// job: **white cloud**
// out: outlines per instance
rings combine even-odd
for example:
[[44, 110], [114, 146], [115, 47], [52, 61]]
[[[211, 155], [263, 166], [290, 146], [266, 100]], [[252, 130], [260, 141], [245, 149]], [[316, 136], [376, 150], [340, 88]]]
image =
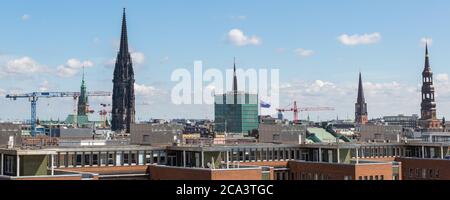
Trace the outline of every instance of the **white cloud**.
[[448, 74], [437, 74], [436, 79], [437, 81], [442, 82], [447, 82], [449, 81], [449, 77]]
[[304, 48], [299, 48], [294, 51], [297, 55], [298, 55], [302, 57], [309, 57], [313, 55], [314, 53], [314, 51], [312, 50], [302, 49]]
[[352, 35], [344, 34], [338, 37], [338, 39], [342, 44], [351, 46], [358, 45], [362, 45], [373, 44], [379, 42], [381, 39], [381, 34], [377, 32], [375, 32], [375, 33], [359, 35], [357, 34]]
[[30, 57], [21, 57], [23, 58], [14, 59], [7, 61], [3, 69], [3, 72], [7, 74], [17, 74], [28, 75], [46, 71], [45, 70], [45, 67], [44, 67]]
[[158, 91], [155, 87], [151, 86], [147, 86], [143, 84], [142, 85], [135, 83], [134, 87], [136, 96], [151, 96], [155, 95]]
[[48, 81], [46, 80], [40, 85], [39, 90], [39, 91], [44, 92], [48, 91], [50, 89], [50, 85]]
[[436, 96], [437, 100], [442, 100], [447, 102], [450, 103], [450, 82], [449, 75], [445, 73], [443, 74], [437, 74], [436, 77], [435, 85], [436, 89]]
[[117, 59], [113, 58], [111, 59], [110, 59], [104, 62], [104, 66], [107, 68], [114, 68], [115, 66], [116, 60]]
[[58, 66], [57, 69], [57, 74], [58, 76], [66, 78], [75, 76], [83, 67], [87, 68], [95, 66], [93, 65], [95, 64], [91, 61], [87, 60], [85, 61], [81, 61], [77, 59], [72, 58], [67, 61], [66, 64]]
[[145, 61], [145, 57], [144, 53], [140, 52], [131, 52], [132, 62], [137, 65], [143, 64]]
[[25, 14], [21, 16], [21, 20], [23, 21], [27, 21], [31, 19], [31, 16], [27, 14]]
[[143, 84], [139, 84], [135, 83], [134, 87], [135, 91], [136, 99], [139, 103], [136, 104], [143, 105], [150, 105], [156, 103], [154, 102], [159, 102], [164, 103], [169, 101], [165, 98], [168, 98], [167, 94], [168, 94], [165, 90], [157, 88], [156, 87]]
[[239, 29], [233, 29], [228, 32], [228, 41], [232, 44], [238, 46], [256, 45], [260, 45], [262, 42], [260, 38], [256, 36], [250, 36], [250, 37], [244, 34], [244, 32]]
[[432, 46], [433, 42], [433, 39], [428, 37], [423, 37], [423, 39], [422, 37], [420, 41], [421, 45], [421, 46], [425, 47], [425, 46], [428, 42], [428, 46]]

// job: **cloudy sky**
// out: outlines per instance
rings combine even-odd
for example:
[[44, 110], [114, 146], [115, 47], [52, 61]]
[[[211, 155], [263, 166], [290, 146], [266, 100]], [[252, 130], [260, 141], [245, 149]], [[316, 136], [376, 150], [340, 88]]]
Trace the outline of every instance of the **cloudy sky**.
[[[418, 114], [420, 109], [420, 76], [424, 61], [424, 41], [429, 41], [432, 67], [434, 72], [437, 93], [438, 117], [450, 116], [450, 82], [448, 78], [450, 59], [450, 2], [445, 0], [413, 2], [405, 0], [390, 1], [386, 0], [372, 1], [349, 0], [337, 1], [322, 0], [308, 1], [263, 1], [251, 0], [243, 1], [231, 0], [218, 2], [194, 1], [90, 1], [86, 0], [70, 1], [44, 0], [37, 1], [11, 0], [2, 2], [0, 49], [0, 95], [38, 91], [79, 91], [81, 71], [85, 67], [88, 90], [111, 91], [113, 67], [119, 43], [121, 14], [123, 6], [127, 8], [130, 46], [136, 73], [137, 115], [138, 120], [153, 118], [212, 118], [214, 111], [211, 105], [172, 105], [170, 98], [170, 91], [176, 83], [171, 81], [171, 74], [175, 69], [182, 68], [193, 70], [193, 61], [202, 60], [204, 69], [215, 68], [225, 71], [231, 67], [236, 55], [238, 69], [280, 69], [281, 106], [297, 99], [301, 107], [327, 106], [336, 108], [334, 112], [312, 113], [301, 113], [301, 119], [309, 114], [314, 121], [335, 118], [353, 118], [358, 72], [362, 71], [370, 118], [400, 114]], [[38, 116], [42, 119], [63, 119], [73, 111], [73, 101], [69, 99], [40, 99], [38, 106]], [[0, 120], [22, 120], [30, 117], [29, 101], [25, 100], [11, 101], [1, 98]], [[94, 110], [99, 110], [99, 104], [112, 102], [109, 98], [90, 98]]]

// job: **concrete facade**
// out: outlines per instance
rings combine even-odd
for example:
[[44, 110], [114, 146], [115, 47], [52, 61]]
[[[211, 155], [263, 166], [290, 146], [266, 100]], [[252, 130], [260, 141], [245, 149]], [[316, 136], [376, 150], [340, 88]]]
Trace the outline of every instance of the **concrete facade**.
[[130, 133], [131, 137], [131, 144], [136, 145], [151, 145], [155, 146], [162, 145], [172, 145], [176, 140], [174, 139], [180, 139], [181, 141], [181, 136], [183, 132], [183, 126], [178, 124], [132, 124]]
[[306, 134], [306, 127], [298, 125], [280, 124], [264, 124], [260, 124], [258, 129], [259, 133], [259, 142], [266, 143], [270, 143], [291, 144], [297, 144], [304, 143]]

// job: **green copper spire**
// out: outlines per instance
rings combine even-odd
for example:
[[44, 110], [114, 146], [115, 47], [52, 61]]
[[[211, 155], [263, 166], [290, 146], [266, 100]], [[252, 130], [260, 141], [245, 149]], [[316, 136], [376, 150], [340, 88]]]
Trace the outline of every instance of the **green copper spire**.
[[81, 86], [80, 91], [80, 95], [78, 101], [78, 110], [77, 115], [79, 116], [83, 116], [87, 114], [88, 108], [88, 103], [87, 88], [85, 80], [85, 76], [84, 67], [83, 68], [83, 72]]

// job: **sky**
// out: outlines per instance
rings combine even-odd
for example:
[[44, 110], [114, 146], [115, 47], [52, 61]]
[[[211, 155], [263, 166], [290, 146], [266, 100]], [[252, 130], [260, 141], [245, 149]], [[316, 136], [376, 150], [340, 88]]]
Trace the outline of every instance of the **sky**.
[[[278, 1], [234, 0], [209, 2], [200, 0], [184, 1], [148, 1], [130, 0], [90, 1], [86, 0], [68, 1], [46, 0], [34, 1], [11, 0], [3, 1], [0, 16], [0, 96], [13, 93], [25, 93], [37, 91], [79, 91], [83, 65], [85, 69], [88, 91], [111, 91], [114, 63], [119, 44], [122, 9], [126, 6], [129, 42], [136, 75], [136, 115], [138, 121], [153, 118], [213, 118], [214, 110], [212, 105], [174, 105], [170, 99], [170, 91], [177, 82], [171, 81], [171, 75], [176, 69], [183, 68], [192, 71], [194, 61], [202, 60], [204, 69], [214, 68], [224, 71], [231, 68], [235, 56], [238, 69], [280, 69], [280, 104], [285, 107], [295, 100], [302, 107], [314, 107], [319, 106], [334, 107], [335, 111], [312, 113], [301, 113], [300, 118], [304, 119], [308, 114], [312, 120], [354, 118], [354, 106], [357, 94], [358, 72], [362, 72], [366, 99], [368, 106], [369, 118], [401, 114], [420, 114], [420, 83], [424, 62], [424, 41], [429, 41], [431, 62], [435, 80], [438, 117], [450, 116], [450, 82], [448, 77], [450, 56], [450, 2], [445, 0], [415, 1], [400, 0], [392, 1], [385, 0], [373, 1], [349, 0], [334, 1], [322, 0], [282, 0]], [[38, 118], [43, 119], [65, 119], [67, 115], [73, 113], [73, 99], [56, 98], [52, 99], [40, 99], [38, 103]], [[25, 98], [14, 101], [0, 98], [0, 121], [22, 120], [30, 118], [30, 104]], [[111, 98], [90, 98], [91, 108], [98, 111], [101, 103], [111, 103]], [[93, 114], [90, 118], [99, 119], [98, 114]]]

